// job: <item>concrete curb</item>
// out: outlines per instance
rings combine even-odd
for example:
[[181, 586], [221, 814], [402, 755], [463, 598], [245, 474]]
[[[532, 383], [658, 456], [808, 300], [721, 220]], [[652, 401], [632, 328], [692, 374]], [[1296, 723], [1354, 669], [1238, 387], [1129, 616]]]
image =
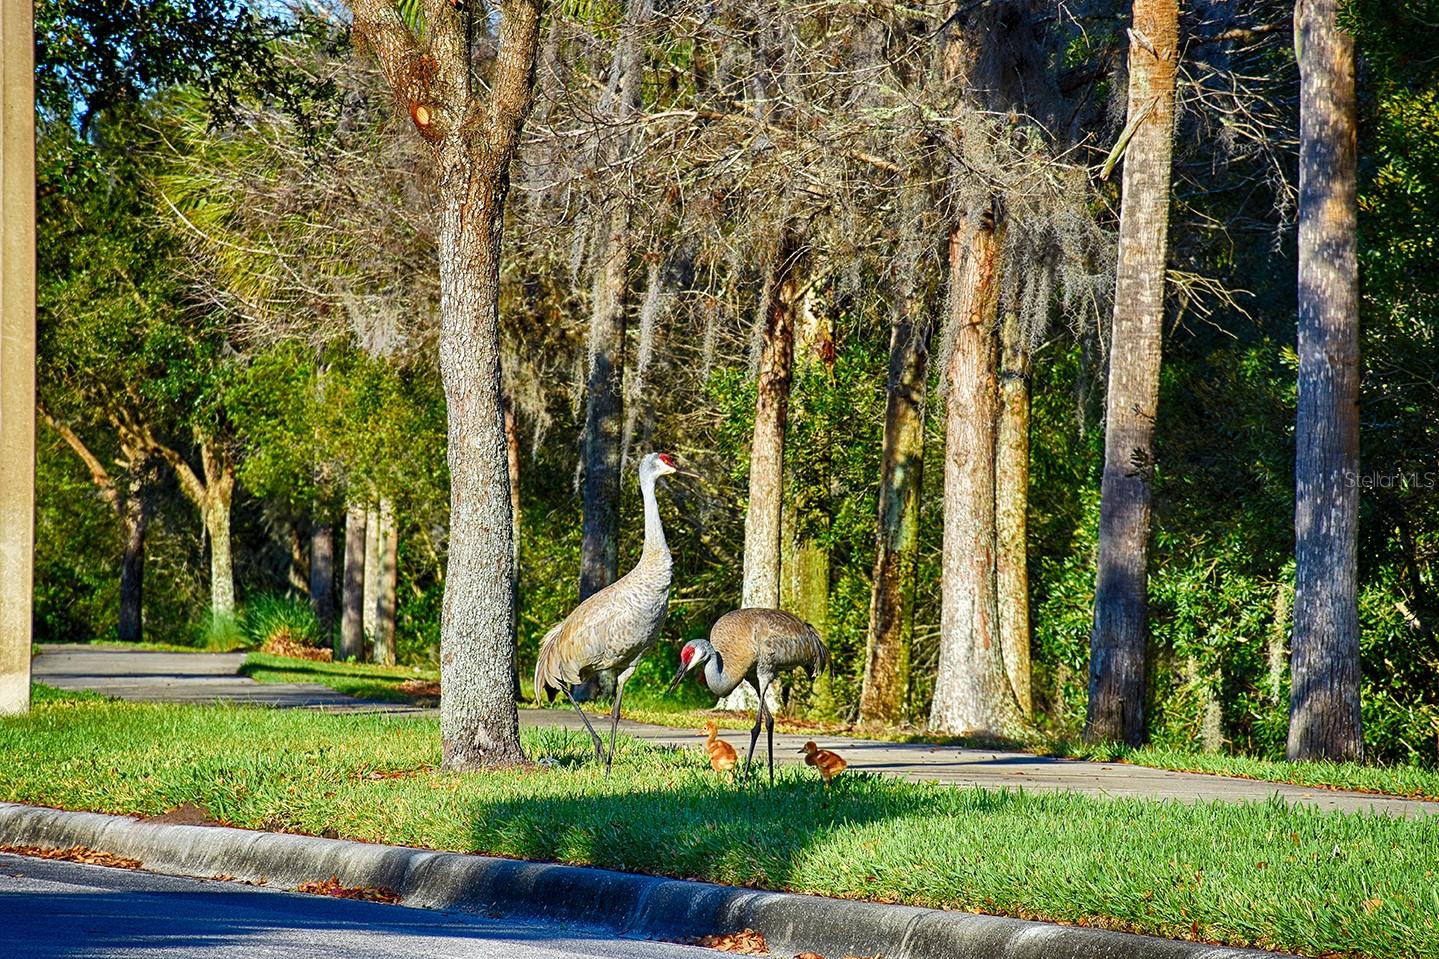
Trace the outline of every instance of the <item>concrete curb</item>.
[[774, 956], [809, 951], [829, 957], [878, 956], [891, 959], [1273, 959], [1274, 953], [1212, 946], [1095, 929], [965, 913], [751, 890], [604, 870], [230, 828], [149, 823], [131, 818], [0, 803], [0, 844], [62, 849], [77, 845], [141, 861], [143, 869], [162, 874], [203, 878], [222, 876], [288, 888], [334, 875], [346, 886], [384, 886], [400, 893], [406, 906], [457, 909], [494, 917], [524, 918], [605, 929], [620, 937], [675, 940], [754, 929], [763, 933]]

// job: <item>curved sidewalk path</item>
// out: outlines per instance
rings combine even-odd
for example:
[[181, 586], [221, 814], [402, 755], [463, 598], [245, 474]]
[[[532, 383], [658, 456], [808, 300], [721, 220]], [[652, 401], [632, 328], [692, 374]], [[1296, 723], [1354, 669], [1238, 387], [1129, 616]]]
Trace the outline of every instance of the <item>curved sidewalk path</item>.
[[[1367, 811], [1405, 817], [1439, 815], [1439, 802], [1162, 770], [1126, 764], [1073, 761], [1021, 753], [921, 744], [903, 744], [835, 736], [775, 734], [776, 763], [798, 763], [797, 749], [809, 737], [843, 754], [853, 769], [899, 776], [912, 781], [936, 781], [952, 785], [1075, 791], [1099, 796], [1194, 801], [1210, 800], [1263, 802], [1279, 794], [1286, 802], [1340, 812]], [[33, 661], [34, 681], [66, 689], [91, 691], [127, 700], [192, 703], [227, 702], [336, 711], [376, 711], [405, 715], [433, 714], [433, 710], [355, 699], [318, 684], [261, 684], [236, 674], [245, 654], [176, 653], [76, 645], [49, 645]], [[693, 746], [703, 739], [697, 731], [622, 721], [620, 727], [626, 734], [658, 745]], [[521, 709], [521, 724], [533, 727], [564, 727], [585, 735], [574, 710]], [[738, 750], [747, 745], [748, 731], [732, 730], [724, 733]], [[755, 762], [761, 762], [764, 746], [761, 740]]]

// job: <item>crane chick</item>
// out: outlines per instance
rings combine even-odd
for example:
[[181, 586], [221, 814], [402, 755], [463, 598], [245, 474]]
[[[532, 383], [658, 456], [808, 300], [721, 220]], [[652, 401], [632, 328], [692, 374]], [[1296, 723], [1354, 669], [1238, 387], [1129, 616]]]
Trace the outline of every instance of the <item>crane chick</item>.
[[709, 720], [706, 725], [707, 738], [706, 749], [709, 755], [711, 768], [718, 772], [733, 772], [737, 762], [737, 754], [733, 746], [718, 737], [717, 723], [713, 720]]
[[847, 768], [847, 761], [840, 755], [832, 751], [820, 749], [814, 741], [809, 741], [797, 752], [805, 754], [805, 763], [818, 769], [827, 788], [833, 778]]

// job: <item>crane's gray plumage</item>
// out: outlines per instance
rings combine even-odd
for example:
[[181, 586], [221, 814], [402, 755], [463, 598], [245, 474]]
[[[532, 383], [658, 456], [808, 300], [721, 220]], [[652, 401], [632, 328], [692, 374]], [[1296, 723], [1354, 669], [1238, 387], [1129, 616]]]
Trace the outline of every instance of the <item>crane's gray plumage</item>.
[[681, 651], [681, 664], [669, 689], [676, 688], [687, 672], [702, 664], [704, 682], [709, 691], [719, 697], [727, 696], [742, 682], [748, 680], [759, 694], [759, 705], [745, 766], [747, 777], [762, 721], [767, 729], [770, 779], [773, 783], [773, 717], [767, 704], [768, 687], [783, 673], [796, 668], [805, 668], [812, 677], [829, 666], [830, 656], [816, 629], [794, 614], [779, 609], [747, 608], [724, 614], [713, 626], [708, 639], [689, 641]]
[[[667, 454], [650, 453], [641, 460], [638, 471], [645, 512], [645, 541], [637, 566], [611, 585], [589, 596], [545, 636], [537, 660], [534, 679], [535, 700], [545, 702], [553, 691], [562, 691], [570, 698], [592, 736], [598, 756], [605, 760], [607, 775], [612, 761], [615, 733], [623, 690], [639, 659], [656, 643], [665, 618], [671, 581], [672, 561], [662, 526], [655, 493], [656, 479], [679, 471]], [[573, 688], [605, 670], [617, 672], [608, 757], [597, 734], [576, 701]]]

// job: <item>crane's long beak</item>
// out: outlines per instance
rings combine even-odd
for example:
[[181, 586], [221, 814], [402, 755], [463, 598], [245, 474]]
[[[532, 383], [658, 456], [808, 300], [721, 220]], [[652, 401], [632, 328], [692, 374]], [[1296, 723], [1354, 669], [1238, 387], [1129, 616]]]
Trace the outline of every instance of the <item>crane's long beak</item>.
[[673, 469], [675, 474], [698, 480], [703, 478], [699, 474], [685, 469], [676, 468]]
[[680, 684], [684, 678], [688, 670], [684, 664], [681, 664], [672, 681], [667, 688], [666, 693], [672, 693]]

